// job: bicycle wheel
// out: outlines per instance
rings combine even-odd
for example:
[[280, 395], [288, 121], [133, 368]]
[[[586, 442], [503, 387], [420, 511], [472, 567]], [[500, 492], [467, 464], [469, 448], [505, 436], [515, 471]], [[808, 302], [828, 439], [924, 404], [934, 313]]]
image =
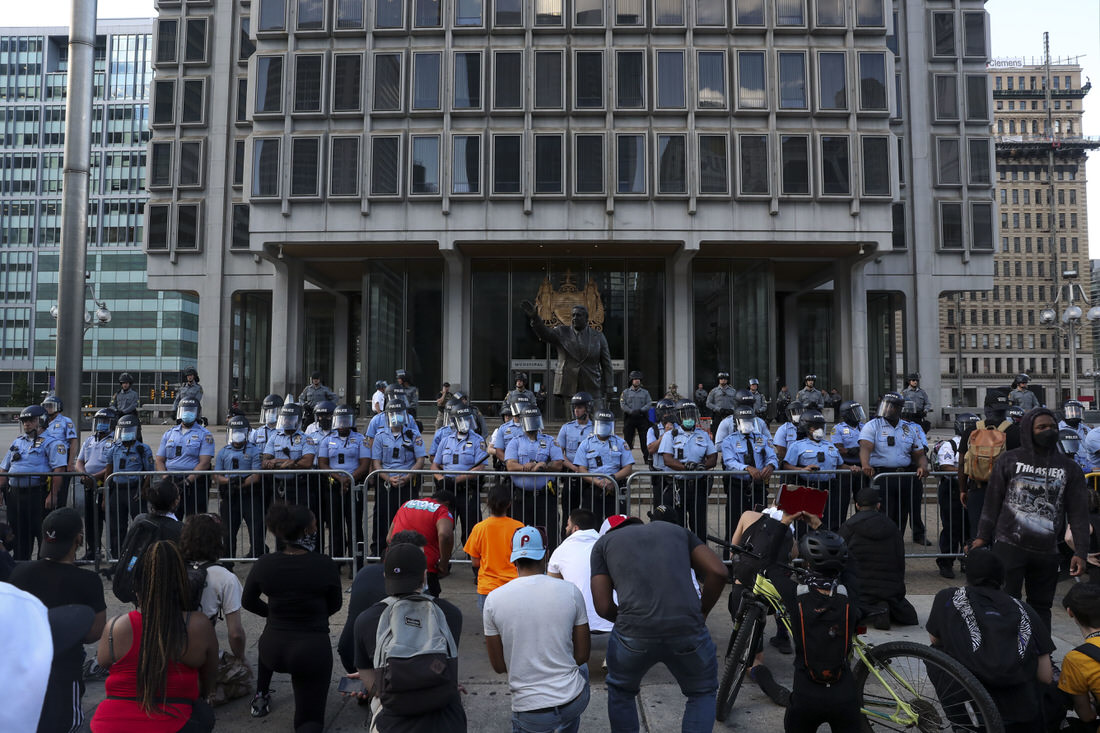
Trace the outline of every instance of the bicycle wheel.
[[[888, 642], [868, 650], [868, 656], [878, 672], [877, 676], [861, 663], [856, 671], [856, 684], [861, 693], [864, 722], [863, 731], [915, 730], [924, 733], [947, 730], [965, 732], [1003, 733], [1004, 727], [999, 713], [991, 697], [975, 676], [953, 658], [934, 648], [910, 642]], [[898, 700], [911, 707], [911, 715], [901, 708]]]
[[717, 721], [725, 721], [732, 709], [743, 680], [752, 663], [756, 646], [762, 633], [764, 621], [764, 609], [756, 604], [748, 607], [741, 619], [732, 648], [726, 658], [722, 677], [717, 691], [716, 717]]

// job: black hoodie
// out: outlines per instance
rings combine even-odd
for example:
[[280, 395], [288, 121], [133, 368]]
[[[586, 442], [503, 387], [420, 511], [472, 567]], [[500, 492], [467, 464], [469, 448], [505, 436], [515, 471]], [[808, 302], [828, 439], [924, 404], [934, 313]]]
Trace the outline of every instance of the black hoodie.
[[1055, 553], [1067, 518], [1078, 555], [1084, 559], [1088, 546], [1088, 520], [1086, 487], [1083, 472], [1073, 459], [1062, 454], [1056, 444], [1045, 450], [1034, 444], [1032, 430], [1033, 421], [1042, 414], [1057, 419], [1048, 408], [1036, 408], [1025, 413], [1020, 425], [1020, 447], [1003, 453], [994, 464], [978, 529], [978, 538], [989, 544], [1003, 542], [1031, 552]]

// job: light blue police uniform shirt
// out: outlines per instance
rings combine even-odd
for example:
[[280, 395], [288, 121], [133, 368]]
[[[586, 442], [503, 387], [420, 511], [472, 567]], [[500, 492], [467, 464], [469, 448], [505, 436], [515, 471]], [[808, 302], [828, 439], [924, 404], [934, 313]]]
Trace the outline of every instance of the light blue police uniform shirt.
[[779, 426], [774, 434], [773, 443], [775, 447], [787, 447], [792, 443], [797, 440], [797, 429], [795, 425], [789, 421]]
[[[671, 454], [673, 458], [683, 463], [687, 462], [704, 463], [707, 456], [717, 454], [717, 449], [709, 434], [700, 428], [695, 428], [689, 431], [682, 428], [674, 428], [663, 435], [658, 450], [660, 454]], [[677, 474], [675, 478], [684, 478], [683, 474]]]
[[[714, 441], [716, 445], [720, 445], [729, 434], [737, 432], [736, 425], [736, 417], [731, 415], [723, 419], [715, 432]], [[758, 434], [766, 436], [770, 443], [772, 440], [772, 435], [767, 425], [766, 421], [759, 417], [754, 417], [754, 432]]]
[[268, 442], [277, 432], [275, 428], [270, 427], [265, 424], [259, 427], [252, 429], [248, 438], [249, 442], [257, 447], [262, 453]]
[[[647, 445], [659, 440], [668, 432], [660, 425], [652, 426], [648, 429], [646, 439]], [[650, 454], [653, 470], [667, 472], [672, 471], [665, 464], [659, 451]]]
[[[251, 470], [262, 470], [262, 452], [258, 447], [246, 441], [240, 449], [229, 444], [220, 449], [215, 459], [214, 468], [219, 471], [227, 471], [236, 469]], [[247, 479], [248, 474], [231, 474], [230, 478], [235, 477], [241, 480]]]
[[834, 470], [843, 465], [843, 459], [835, 445], [824, 440], [816, 442], [809, 438], [802, 438], [789, 445], [783, 461], [801, 467], [816, 465], [821, 471], [805, 474], [805, 480], [813, 483], [830, 481], [835, 478]]
[[470, 431], [463, 440], [456, 432], [446, 436], [441, 442], [438, 452], [434, 457], [434, 463], [438, 464], [444, 472], [467, 473], [474, 467], [484, 462], [488, 458], [484, 439], [478, 434]]
[[523, 428], [513, 420], [501, 425], [495, 432], [493, 440], [493, 448], [504, 454], [511, 442], [516, 438], [525, 434]]
[[[748, 459], [750, 450], [755, 458], [755, 467], [761, 469], [769, 465], [778, 470], [779, 462], [774, 449], [763, 434], [755, 433], [744, 435], [739, 432], [734, 432], [724, 439], [721, 445], [721, 450], [723, 465], [727, 471], [743, 471], [750, 465]], [[746, 480], [749, 476], [744, 476], [739, 479]]]
[[[872, 443], [872, 450], [869, 461], [870, 465], [877, 468], [905, 468], [912, 464], [912, 452], [923, 449], [920, 434], [911, 423], [900, 419], [897, 425], [892, 427], [884, 418], [874, 418], [865, 424], [859, 438]], [[890, 446], [888, 442], [889, 437], [894, 437], [894, 445]]]
[[1089, 472], [1092, 464], [1085, 448], [1085, 441], [1090, 430], [1083, 421], [1079, 423], [1077, 428], [1073, 428], [1065, 420], [1061, 420], [1058, 426], [1060, 430], [1065, 429], [1073, 430], [1079, 437], [1081, 442], [1078, 451], [1073, 455], [1074, 459], [1085, 473]]
[[109, 435], [99, 440], [93, 435], [86, 438], [82, 445], [77, 458], [85, 463], [85, 471], [89, 474], [99, 474], [108, 464], [106, 457], [113, 444], [113, 438]]
[[324, 439], [332, 435], [337, 435], [336, 431], [332, 429], [325, 431], [318, 429], [311, 433], [307, 430], [305, 433], [307, 439], [312, 447], [312, 452], [314, 456], [314, 460], [312, 466], [314, 468], [319, 468], [319, 464], [321, 449]]
[[[834, 425], [831, 432], [831, 440], [839, 449], [844, 450], [859, 447], [859, 437], [865, 423], [860, 422], [858, 426], [854, 427], [846, 423], [842, 422]], [[851, 457], [841, 455], [844, 462], [851, 465], [859, 465], [860, 461], [858, 456]]]
[[[128, 447], [121, 442], [115, 441], [104, 458], [112, 467], [111, 472], [134, 471], [155, 471], [155, 463], [151, 446], [135, 440]], [[119, 476], [110, 479], [110, 483], [129, 486], [141, 482], [142, 478], [138, 476]]]
[[1078, 454], [1084, 454], [1087, 465], [1086, 472], [1088, 472], [1100, 470], [1100, 427], [1090, 429], [1082, 444]]
[[[385, 411], [373, 415], [364, 434], [368, 440], [373, 441], [378, 433], [388, 428], [388, 424]], [[406, 410], [406, 420], [403, 429], [411, 429], [415, 434], [420, 435], [420, 432], [414, 420], [410, 417]]]
[[593, 433], [586, 437], [577, 450], [575, 464], [579, 466], [585, 466], [588, 472], [605, 475], [613, 475], [628, 465], [632, 465], [635, 461], [631, 450], [624, 440], [616, 435], [609, 436], [607, 440], [602, 440]]
[[445, 425], [435, 432], [429, 451], [428, 450], [429, 455], [433, 457], [437, 455], [439, 448], [443, 441], [448, 437], [454, 434], [454, 428], [448, 425]]
[[[22, 433], [13, 442], [10, 448], [0, 460], [0, 467], [7, 471], [11, 488], [28, 488], [46, 485], [50, 471], [58, 468], [65, 469], [68, 464], [68, 446], [66, 442], [55, 439], [48, 435], [39, 436], [32, 440]], [[20, 460], [12, 460], [18, 454]]]
[[[288, 434], [284, 431], [275, 433], [269, 440], [263, 451], [263, 455], [270, 455], [275, 460], [298, 460], [304, 455], [316, 455], [316, 446], [300, 431]], [[280, 479], [289, 479], [296, 476], [296, 472], [286, 472], [273, 475]]]
[[1077, 428], [1074, 428], [1068, 424], [1065, 420], [1061, 420], [1058, 425], [1059, 430], [1066, 429], [1072, 430], [1077, 433], [1082, 442], [1085, 440], [1090, 430], [1086, 424], [1083, 421], [1078, 424]]
[[[505, 457], [506, 461], [516, 460], [521, 464], [557, 461], [563, 460], [563, 452], [551, 436], [539, 431], [533, 439], [524, 432], [510, 441], [506, 450]], [[545, 475], [525, 473], [517, 473], [512, 475], [513, 485], [525, 491], [543, 490], [553, 478]]]
[[61, 414], [55, 414], [54, 418], [48, 422], [45, 433], [54, 439], [64, 441], [65, 443], [78, 437], [72, 420], [66, 416]]
[[156, 456], [165, 459], [165, 465], [168, 471], [187, 471], [194, 470], [202, 456], [215, 457], [214, 437], [207, 429], [196, 422], [190, 429], [185, 429], [182, 424], [177, 424], [163, 435]]
[[[400, 473], [393, 473], [391, 469], [411, 469], [418, 458], [427, 457], [422, 436], [415, 434], [410, 435], [407, 431], [402, 431], [395, 436], [391, 430], [384, 430], [377, 434], [370, 448], [370, 458], [380, 461], [381, 468], [393, 478], [403, 478], [406, 474]], [[324, 449], [330, 451], [330, 465], [336, 465], [332, 463], [331, 452], [339, 449], [330, 441]]]
[[586, 420], [583, 424], [577, 420], [573, 420], [562, 425], [557, 438], [557, 442], [562, 451], [564, 458], [572, 463], [576, 464], [576, 454], [579, 447], [586, 437], [591, 434], [593, 424], [591, 420]]

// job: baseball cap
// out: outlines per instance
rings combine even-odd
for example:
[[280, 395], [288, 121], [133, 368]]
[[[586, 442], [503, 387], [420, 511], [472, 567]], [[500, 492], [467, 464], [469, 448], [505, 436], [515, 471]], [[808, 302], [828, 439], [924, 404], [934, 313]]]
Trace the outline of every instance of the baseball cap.
[[610, 531], [617, 528], [625, 523], [638, 524], [642, 522], [639, 518], [633, 517], [623, 514], [612, 515], [605, 519], [600, 528], [599, 533], [601, 536], [606, 534]]
[[43, 539], [40, 556], [47, 559], [56, 560], [63, 559], [72, 547], [75, 539], [83, 530], [83, 524], [80, 514], [74, 509], [70, 507], [64, 507], [53, 511], [44, 519], [42, 527]]
[[388, 595], [399, 595], [417, 592], [423, 588], [424, 580], [424, 574], [427, 568], [425, 555], [421, 548], [410, 544], [400, 544], [389, 547], [386, 552], [384, 562], [384, 579], [385, 589]]
[[525, 559], [540, 560], [546, 555], [546, 544], [540, 529], [530, 526], [526, 526], [519, 529], [513, 534], [512, 543], [512, 551], [510, 559], [513, 563], [518, 559]]
[[666, 505], [662, 504], [657, 506], [652, 510], [647, 512], [647, 515], [651, 521], [664, 521], [679, 525], [683, 523], [682, 522], [679, 511], [673, 506]]

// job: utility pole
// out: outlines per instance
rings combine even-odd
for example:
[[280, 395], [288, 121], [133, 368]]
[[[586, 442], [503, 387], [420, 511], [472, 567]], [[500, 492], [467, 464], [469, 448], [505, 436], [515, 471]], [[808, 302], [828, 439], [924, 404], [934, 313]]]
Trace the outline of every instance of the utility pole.
[[72, 0], [68, 48], [69, 54], [64, 155], [63, 189], [58, 296], [58, 328], [55, 370], [56, 392], [70, 407], [76, 415], [74, 423], [79, 434], [83, 364], [88, 193], [89, 187], [93, 98], [94, 54], [96, 35], [97, 0]]
[[[1053, 301], [1056, 303], [1061, 293], [1061, 270], [1058, 254], [1057, 229], [1055, 199], [1053, 116], [1051, 62], [1049, 43], [1049, 32], [1043, 32], [1045, 75], [1044, 103], [1046, 108], [1046, 134], [1049, 143], [1047, 173], [1048, 178], [1049, 242], [1051, 256], [1051, 273], [1053, 282], [1052, 291]], [[1055, 331], [1055, 352], [1056, 404], [1062, 403], [1062, 336], [1060, 331]]]

